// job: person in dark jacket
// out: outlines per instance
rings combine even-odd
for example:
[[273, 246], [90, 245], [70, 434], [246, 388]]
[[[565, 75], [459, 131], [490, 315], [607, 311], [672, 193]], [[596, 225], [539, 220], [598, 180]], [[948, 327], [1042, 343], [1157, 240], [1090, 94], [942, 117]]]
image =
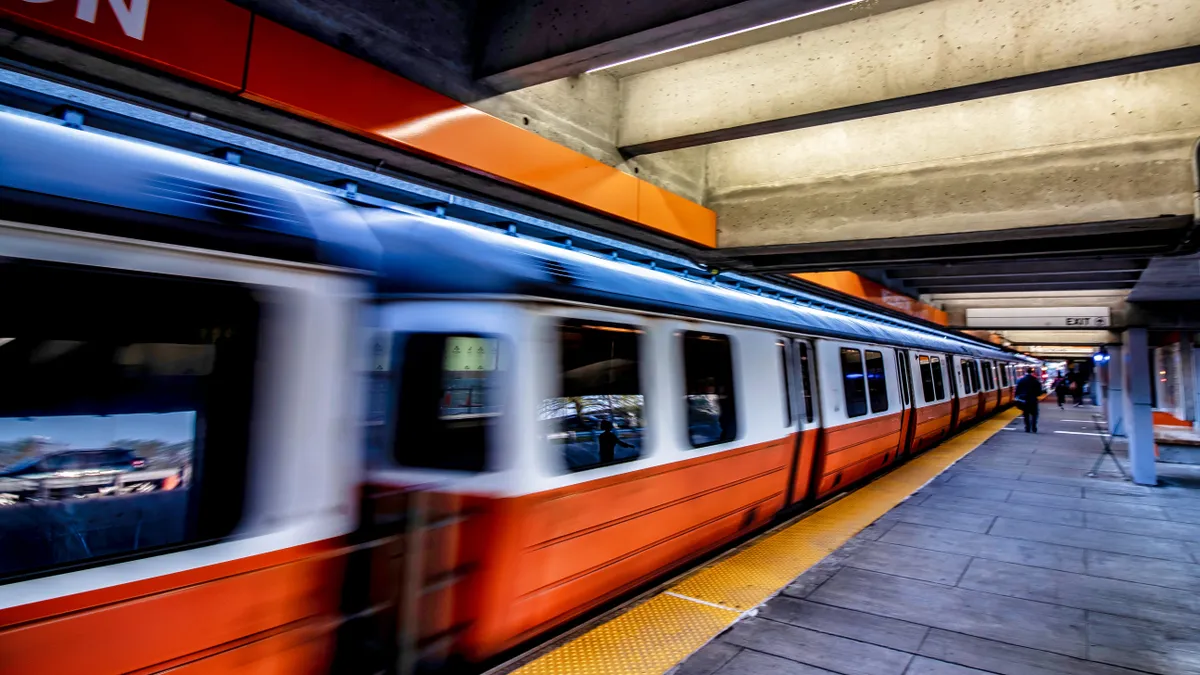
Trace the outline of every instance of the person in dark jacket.
[[1070, 385], [1065, 375], [1061, 372], [1054, 382], [1054, 389], [1057, 399], [1058, 407], [1063, 410], [1066, 398], [1070, 388]]
[[1037, 433], [1037, 429], [1039, 398], [1042, 392], [1042, 384], [1033, 373], [1033, 369], [1028, 369], [1023, 377], [1017, 382], [1015, 394], [1019, 407], [1024, 414], [1025, 432]]

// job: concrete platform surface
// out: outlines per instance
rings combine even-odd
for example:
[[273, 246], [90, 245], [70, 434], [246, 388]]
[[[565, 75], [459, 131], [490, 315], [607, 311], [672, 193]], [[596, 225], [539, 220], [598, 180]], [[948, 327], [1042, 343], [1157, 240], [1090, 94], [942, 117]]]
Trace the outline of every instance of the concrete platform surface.
[[[1024, 433], [1020, 417], [790, 584], [784, 591], [731, 627], [672, 671], [673, 675], [967, 675], [985, 673], [1012, 675], [1067, 675], [1200, 674], [1200, 472], [1196, 466], [1159, 465], [1163, 486], [1143, 487], [1124, 481], [1109, 458], [1094, 478], [1086, 476], [1103, 449], [1091, 416], [1101, 411], [1093, 406], [1059, 408], [1044, 400], [1038, 435]], [[1124, 460], [1124, 445], [1118, 440], [1114, 452]]]

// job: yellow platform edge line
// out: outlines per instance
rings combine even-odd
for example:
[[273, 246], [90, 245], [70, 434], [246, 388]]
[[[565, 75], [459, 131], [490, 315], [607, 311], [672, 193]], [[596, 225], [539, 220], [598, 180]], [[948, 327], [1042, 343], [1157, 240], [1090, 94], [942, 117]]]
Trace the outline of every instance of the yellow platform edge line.
[[1020, 413], [1011, 408], [965, 431], [825, 507], [717, 559], [688, 576], [674, 586], [515, 670], [514, 675], [660, 675], [694, 653], [744, 615], [782, 590], [789, 583], [998, 432]]

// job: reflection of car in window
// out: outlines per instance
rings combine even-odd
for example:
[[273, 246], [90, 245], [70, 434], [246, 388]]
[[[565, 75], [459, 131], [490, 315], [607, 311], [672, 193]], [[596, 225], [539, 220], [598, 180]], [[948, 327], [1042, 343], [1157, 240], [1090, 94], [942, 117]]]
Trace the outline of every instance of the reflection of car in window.
[[146, 465], [146, 460], [135, 455], [132, 449], [108, 449], [65, 450], [26, 460], [0, 470], [0, 477], [25, 477], [43, 474], [78, 471], [134, 471], [144, 469]]

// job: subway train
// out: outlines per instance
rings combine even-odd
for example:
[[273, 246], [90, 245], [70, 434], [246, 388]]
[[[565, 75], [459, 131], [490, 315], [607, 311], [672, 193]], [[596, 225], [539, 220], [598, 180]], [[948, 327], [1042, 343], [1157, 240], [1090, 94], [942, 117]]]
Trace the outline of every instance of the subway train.
[[[0, 482], [0, 673], [315, 673], [364, 666], [372, 672], [454, 660], [477, 663], [527, 643], [795, 510], [836, 494], [915, 455], [1011, 402], [1021, 356], [953, 334], [748, 292], [446, 219], [357, 204], [301, 181], [26, 114], [0, 114]], [[91, 465], [85, 459], [108, 447], [142, 462]]]

